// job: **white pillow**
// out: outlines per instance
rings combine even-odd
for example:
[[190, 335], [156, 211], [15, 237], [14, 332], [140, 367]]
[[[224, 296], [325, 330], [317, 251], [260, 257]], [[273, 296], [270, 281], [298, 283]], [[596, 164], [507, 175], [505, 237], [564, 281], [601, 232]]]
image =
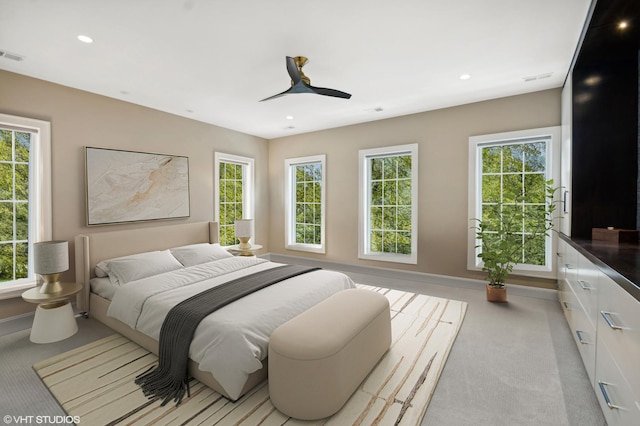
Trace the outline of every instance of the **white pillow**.
[[108, 273], [111, 282], [115, 285], [122, 285], [132, 281], [167, 272], [182, 268], [184, 266], [174, 258], [168, 250], [158, 251], [142, 253], [103, 261], [106, 266], [106, 272], [104, 265], [100, 266], [103, 271]]
[[107, 261], [100, 261], [96, 266], [94, 270], [95, 272], [96, 277], [101, 278], [107, 277], [108, 275], [108, 266]]
[[212, 244], [206, 243], [199, 243], [170, 249], [171, 253], [180, 263], [186, 267], [197, 265], [229, 257], [233, 257], [233, 255], [223, 248], [217, 243]]
[[135, 254], [133, 255], [126, 256], [110, 259], [104, 260], [97, 263], [94, 270], [96, 277], [100, 278], [109, 277], [109, 263], [114, 260], [117, 260], [129, 258], [136, 258], [141, 254]]
[[95, 293], [104, 298], [111, 301], [118, 287], [113, 285], [108, 277], [95, 277], [90, 279], [90, 288], [92, 293]]

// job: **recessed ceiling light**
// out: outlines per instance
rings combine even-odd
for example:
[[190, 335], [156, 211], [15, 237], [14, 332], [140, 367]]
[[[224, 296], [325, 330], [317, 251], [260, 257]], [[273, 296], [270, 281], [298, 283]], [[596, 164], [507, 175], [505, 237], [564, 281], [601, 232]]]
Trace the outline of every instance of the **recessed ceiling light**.
[[463, 74], [458, 77], [462, 80], [467, 80], [471, 78], [471, 75], [469, 74]]
[[88, 44], [93, 42], [93, 40], [91, 37], [84, 35], [78, 35], [77, 39], [78, 38], [81, 42], [88, 43]]
[[287, 115], [286, 118], [288, 120], [293, 120], [294, 117], [290, 115]]
[[627, 28], [628, 28], [629, 25], [627, 21], [623, 20], [624, 21], [620, 21], [617, 26], [619, 28], [617, 29], [623, 30]]

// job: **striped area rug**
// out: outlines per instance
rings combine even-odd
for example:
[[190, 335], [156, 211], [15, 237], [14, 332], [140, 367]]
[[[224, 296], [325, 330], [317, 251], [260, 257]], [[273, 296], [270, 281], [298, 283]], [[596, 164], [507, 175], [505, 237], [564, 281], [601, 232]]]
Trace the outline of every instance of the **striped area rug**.
[[329, 418], [318, 421], [302, 421], [291, 419], [276, 410], [270, 401], [267, 382], [259, 385], [234, 404], [216, 392], [196, 381], [191, 383], [191, 396], [176, 408], [173, 404], [161, 407], [159, 401], [149, 401], [133, 381], [136, 375], [156, 362], [157, 358], [141, 347], [118, 334], [105, 338], [34, 365], [34, 369], [69, 416], [77, 416], [83, 425], [298, 425], [419, 425], [429, 402], [466, 312], [467, 303], [377, 287], [357, 285], [383, 294], [389, 299], [391, 307], [393, 341], [390, 349], [339, 412]]

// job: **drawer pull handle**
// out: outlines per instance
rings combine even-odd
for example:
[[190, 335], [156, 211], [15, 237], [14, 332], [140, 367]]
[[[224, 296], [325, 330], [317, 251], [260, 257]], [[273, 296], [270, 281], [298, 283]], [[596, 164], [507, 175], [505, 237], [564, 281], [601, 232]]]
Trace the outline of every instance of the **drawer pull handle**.
[[584, 290], [591, 290], [591, 288], [586, 281], [582, 280], [579, 280], [577, 281], [580, 287]]
[[568, 303], [567, 302], [563, 302], [564, 305], [567, 310], [571, 310], [571, 309]]
[[568, 269], [574, 269], [574, 268], [571, 264], [567, 263], [565, 263], [565, 267]]
[[612, 320], [610, 316], [611, 316], [611, 312], [601, 311], [601, 315], [609, 326], [610, 328], [619, 330], [623, 329], [623, 327], [615, 324]]
[[580, 344], [588, 344], [588, 342], [583, 339], [583, 336], [584, 332], [579, 330], [576, 330], [576, 334], [578, 338]]
[[612, 403], [608, 394], [605, 386], [610, 384], [598, 380], [598, 384], [603, 395], [605, 402], [610, 409], [619, 409], [620, 407]]

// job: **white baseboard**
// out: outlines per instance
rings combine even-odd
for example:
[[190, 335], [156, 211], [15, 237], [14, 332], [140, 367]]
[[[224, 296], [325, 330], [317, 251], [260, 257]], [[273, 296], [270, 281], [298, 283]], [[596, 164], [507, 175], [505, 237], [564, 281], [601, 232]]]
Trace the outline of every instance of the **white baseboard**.
[[[35, 314], [35, 310], [33, 311], [18, 315], [0, 319], [0, 336], [8, 335], [9, 334], [31, 328], [33, 323]], [[72, 308], [77, 315], [77, 307], [75, 302], [72, 302]]]
[[6, 322], [23, 319], [24, 318], [30, 318], [32, 319], [35, 314], [35, 311], [31, 311], [33, 312], [29, 312], [5, 318], [1, 318], [0, 321], [0, 325]]
[[0, 336], [7, 335], [19, 331], [31, 328], [35, 312], [30, 312], [6, 318], [0, 319]]
[[[384, 286], [384, 279], [402, 280], [425, 283], [443, 286], [450, 286], [484, 291], [487, 281], [426, 273], [400, 270], [388, 268], [355, 265], [295, 256], [272, 253], [268, 253], [259, 257], [280, 263], [291, 263], [340, 271], [349, 274], [361, 274], [381, 279], [374, 284]], [[511, 284], [507, 284], [509, 294], [557, 301], [557, 291], [553, 289], [548, 289]]]

